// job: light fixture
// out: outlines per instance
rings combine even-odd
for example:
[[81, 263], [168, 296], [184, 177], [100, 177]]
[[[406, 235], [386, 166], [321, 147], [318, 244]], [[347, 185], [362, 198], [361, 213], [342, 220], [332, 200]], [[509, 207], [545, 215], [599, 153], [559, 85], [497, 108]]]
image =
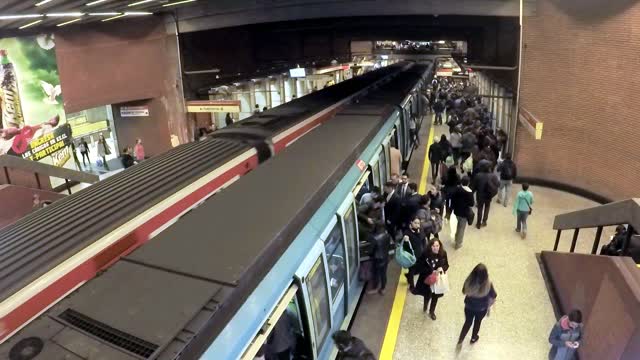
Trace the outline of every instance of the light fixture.
[[18, 28], [20, 29], [24, 29], [30, 27], [39, 23], [43, 21], [44, 20], [41, 19], [34, 21], [30, 23], [24, 25]]
[[90, 13], [87, 15], [92, 16], [112, 16], [119, 15], [122, 13], [116, 12], [99, 12], [95, 13]]
[[45, 15], [48, 17], [80, 17], [84, 15], [84, 13], [78, 12], [71, 12], [67, 13], [51, 13]]
[[0, 16], [0, 20], [9, 20], [13, 19], [30, 18], [35, 18], [42, 17], [42, 15], [38, 14], [28, 14], [26, 15], [2, 15]]
[[86, 6], [93, 6], [101, 3], [106, 1], [108, 0], [95, 0], [97, 1], [93, 1], [86, 4]]
[[142, 1], [138, 1], [133, 3], [128, 4], [127, 6], [130, 7], [136, 6], [142, 4], [154, 1], [155, 0], [140, 0]]
[[198, 0], [181, 0], [183, 1], [173, 2], [175, 3], [170, 3], [162, 5], [164, 7], [168, 7], [182, 4], [187, 3], [194, 2]]
[[41, 1], [35, 4], [35, 6], [38, 6], [36, 7], [43, 5], [52, 1], [53, 0], [44, 0], [42, 1]]
[[106, 19], [100, 20], [103, 22], [105, 22], [113, 20], [126, 16], [126, 14], [121, 14], [116, 16], [114, 16]]
[[136, 16], [143, 15], [151, 15], [154, 13], [150, 12], [137, 12], [133, 11], [135, 12], [126, 12], [123, 14], [128, 15]]
[[76, 18], [78, 19], [75, 19], [58, 24], [55, 26], [59, 27], [67, 25], [81, 20], [81, 18]]

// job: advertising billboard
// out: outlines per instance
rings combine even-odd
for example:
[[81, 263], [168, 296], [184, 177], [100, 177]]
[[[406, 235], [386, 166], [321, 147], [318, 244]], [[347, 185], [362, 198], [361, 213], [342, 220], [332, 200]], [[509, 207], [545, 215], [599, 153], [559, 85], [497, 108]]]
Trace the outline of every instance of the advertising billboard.
[[[0, 39], [0, 155], [9, 154], [62, 166], [66, 160], [61, 163], [59, 159], [68, 159], [68, 157], [57, 157], [58, 161], [53, 160], [55, 154], [64, 151], [69, 143], [66, 138], [71, 136], [69, 126], [57, 130], [65, 121], [60, 83], [55, 51], [54, 35], [46, 34], [30, 37]], [[64, 141], [54, 141], [61, 136], [65, 137]], [[37, 147], [47, 151], [33, 152]], [[47, 141], [39, 141], [44, 137]], [[44, 143], [54, 145], [50, 147]]]

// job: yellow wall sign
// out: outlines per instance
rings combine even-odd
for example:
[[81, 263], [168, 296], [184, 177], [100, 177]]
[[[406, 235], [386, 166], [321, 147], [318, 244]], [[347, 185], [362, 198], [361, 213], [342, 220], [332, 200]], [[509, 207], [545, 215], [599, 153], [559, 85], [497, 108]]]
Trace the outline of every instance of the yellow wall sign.
[[187, 101], [187, 109], [189, 113], [213, 113], [240, 113], [240, 101], [230, 100], [205, 100], [201, 101]]
[[538, 119], [534, 116], [528, 111], [522, 107], [520, 107], [519, 112], [519, 120], [522, 125], [534, 136], [536, 140], [541, 140], [543, 128], [543, 122]]

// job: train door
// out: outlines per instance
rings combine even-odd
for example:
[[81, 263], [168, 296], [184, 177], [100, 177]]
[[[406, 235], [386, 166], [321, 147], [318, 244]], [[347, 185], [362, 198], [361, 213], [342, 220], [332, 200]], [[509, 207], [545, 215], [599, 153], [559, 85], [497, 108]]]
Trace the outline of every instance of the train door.
[[302, 294], [303, 306], [309, 326], [309, 335], [313, 357], [316, 360], [320, 355], [331, 334], [332, 322], [332, 304], [330, 290], [330, 282], [327, 269], [327, 260], [322, 242], [317, 242], [295, 274], [297, 280], [301, 286], [302, 290]]
[[346, 298], [346, 284], [348, 284], [348, 268], [345, 241], [342, 225], [338, 220], [336, 215], [326, 228], [320, 238], [324, 244], [327, 261], [332, 307], [332, 316], [334, 323], [341, 323], [346, 314], [344, 303]]
[[[276, 305], [274, 309], [248, 347], [242, 355], [241, 360], [253, 360], [262, 356], [269, 350], [274, 350], [274, 347], [278, 346], [277, 350], [285, 357], [287, 353], [290, 358], [304, 360], [313, 360], [313, 352], [311, 340], [311, 334], [306, 312], [303, 301], [304, 297], [301, 285], [299, 283], [292, 283]], [[283, 351], [282, 344], [290, 345], [291, 347]]]
[[375, 155], [374, 156], [369, 163], [370, 167], [370, 178], [371, 184], [372, 182], [374, 186], [381, 187], [380, 172], [379, 153]]

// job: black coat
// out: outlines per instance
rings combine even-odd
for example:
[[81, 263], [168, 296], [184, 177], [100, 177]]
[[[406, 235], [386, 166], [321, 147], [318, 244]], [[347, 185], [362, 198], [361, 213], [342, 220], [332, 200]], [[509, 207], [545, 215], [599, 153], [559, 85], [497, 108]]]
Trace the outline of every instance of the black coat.
[[401, 215], [401, 200], [398, 194], [394, 191], [393, 195], [387, 201], [385, 205], [384, 209], [386, 220], [390, 225], [395, 226], [400, 226], [399, 220]]
[[[449, 265], [446, 251], [442, 249], [440, 254], [435, 254], [429, 249], [425, 249], [425, 252], [416, 260], [416, 269], [419, 274], [418, 280], [416, 284], [416, 294], [424, 296], [431, 296], [431, 290], [429, 285], [425, 284], [425, 279], [436, 270], [441, 267], [445, 273], [448, 271]], [[435, 267], [430, 264], [432, 259], [436, 261]]]
[[504, 160], [498, 167], [497, 171], [500, 173], [500, 179], [503, 180], [512, 180], [516, 178], [517, 176], [517, 168], [515, 164], [512, 160]]
[[416, 213], [420, 207], [420, 203], [421, 197], [417, 192], [411, 195], [406, 197], [402, 203], [401, 212], [401, 219], [400, 217], [401, 224], [408, 224], [412, 219], [412, 218]]
[[478, 173], [473, 177], [473, 181], [471, 185], [472, 190], [476, 193], [476, 200], [479, 201], [491, 200], [491, 195], [488, 188], [491, 174], [488, 172], [483, 171]]
[[134, 165], [134, 161], [133, 157], [129, 154], [123, 154], [121, 157], [121, 161], [125, 169], [130, 167]]
[[474, 203], [473, 193], [465, 190], [459, 185], [453, 193], [451, 198], [453, 211], [456, 216], [462, 217], [466, 218], [468, 214], [468, 209], [474, 206], [475, 202]]
[[426, 238], [424, 234], [421, 229], [416, 232], [414, 232], [409, 229], [404, 232], [403, 237], [406, 236], [408, 237], [411, 244], [411, 249], [406, 243], [403, 245], [403, 249], [410, 253], [412, 248], [414, 253], [416, 257], [419, 257], [422, 253], [425, 247]]
[[375, 234], [370, 237], [370, 242], [372, 245], [372, 252], [374, 260], [383, 263], [387, 261], [389, 253], [391, 238], [387, 232], [383, 231], [382, 233]]
[[439, 143], [434, 143], [429, 146], [428, 154], [429, 160], [433, 163], [438, 163], [444, 160], [442, 148], [441, 148]]

